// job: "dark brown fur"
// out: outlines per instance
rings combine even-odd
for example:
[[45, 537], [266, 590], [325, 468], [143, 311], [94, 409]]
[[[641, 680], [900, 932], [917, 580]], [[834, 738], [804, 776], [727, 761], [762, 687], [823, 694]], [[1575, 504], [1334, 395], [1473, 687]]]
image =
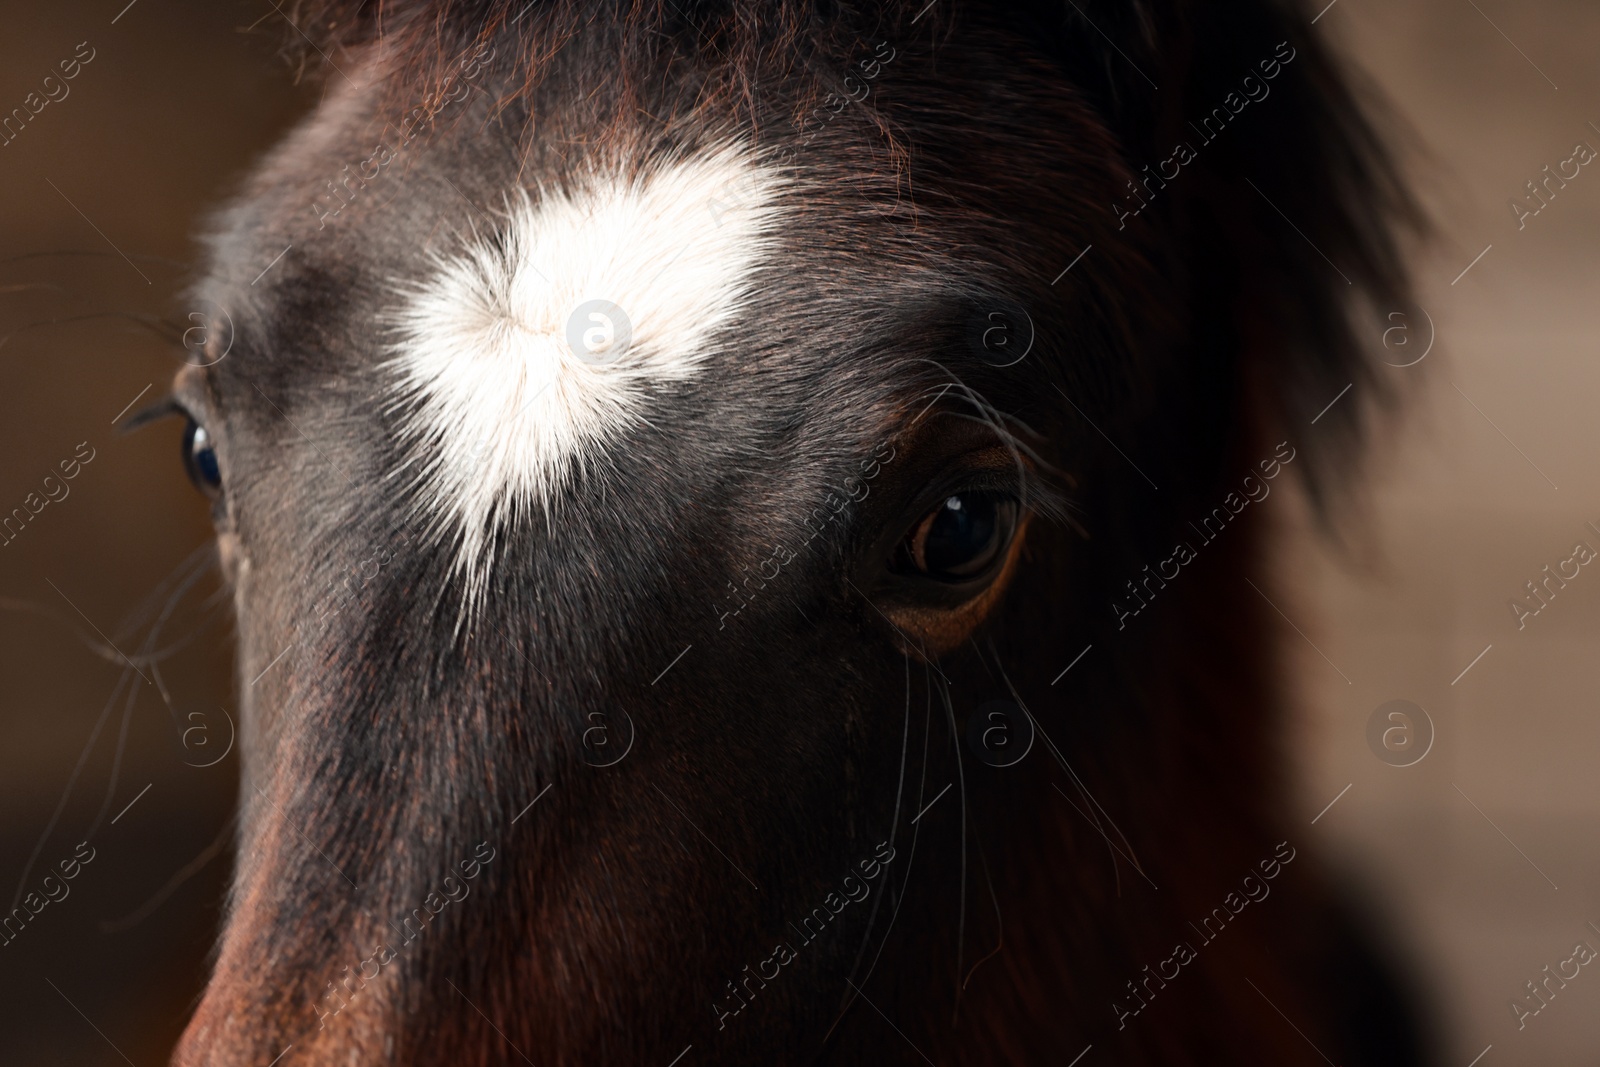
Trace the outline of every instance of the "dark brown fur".
[[[1363, 411], [1385, 395], [1359, 345], [1350, 302], [1404, 299], [1393, 228], [1412, 216], [1378, 142], [1296, 3], [1093, 3], [589, 3], [304, 3], [289, 13], [364, 90], [325, 70], [331, 102], [262, 165], [219, 225], [209, 294], [236, 312], [238, 351], [203, 374], [186, 371], [178, 395], [218, 436], [228, 487], [217, 512], [225, 562], [239, 590], [242, 681], [295, 639], [295, 656], [247, 695], [241, 861], [215, 975], [175, 1063], [284, 1063], [661, 1064], [758, 1063], [1055, 1063], [1201, 1064], [1322, 1062], [1416, 1063], [1415, 1035], [1289, 813], [1280, 730], [1286, 708], [1277, 623], [1249, 581], [1270, 592], [1271, 506], [1251, 505], [1134, 618], [1111, 606], [1282, 442], [1324, 506], [1353, 460]], [[458, 635], [448, 546], [409, 520], [373, 334], [386, 278], [421, 270], [420, 246], [478, 224], [516, 182], [560, 183], [588, 159], [637, 161], [738, 132], [771, 150], [795, 146], [846, 70], [879, 40], [897, 50], [866, 107], [851, 107], [793, 155], [795, 223], [746, 329], [706, 384], [673, 392], [605, 475], [579, 480], [557, 518], [507, 538], [486, 624]], [[1041, 494], [1011, 586], [962, 640], [933, 656], [885, 621], [874, 569], [974, 418], [1030, 461]], [[886, 440], [898, 454], [865, 500], [734, 633], [720, 635], [704, 603]], [[307, 199], [419, 100], [434, 99], [475, 46], [502, 57], [466, 106], [442, 116], [398, 173], [321, 232]], [[497, 851], [468, 898], [443, 909], [415, 951], [319, 1028], [317, 999], [481, 840]], [[711, 1005], [881, 839], [897, 852], [877, 886], [730, 1020]], [[1297, 54], [1253, 105], [1122, 230], [1110, 204], [1282, 40]], [[1298, 859], [1135, 1018], [1120, 1021], [1113, 1003], [1286, 838]], [[996, 696], [1025, 704], [1043, 733], [1024, 763], [996, 770], [966, 755], [966, 716]], [[972, 319], [1001, 301], [1030, 310], [1039, 345], [1025, 364], [997, 370], [961, 348]], [[639, 749], [614, 769], [586, 767], [576, 741], [592, 708], [628, 710]], [[308, 622], [318, 589], [379, 544], [395, 561], [338, 619]], [[289, 242], [297, 250], [258, 286], [249, 277]], [[1357, 394], [1309, 425], [1347, 382]], [[917, 413], [950, 383], [930, 422]], [[661, 673], [685, 644], [701, 653]]]

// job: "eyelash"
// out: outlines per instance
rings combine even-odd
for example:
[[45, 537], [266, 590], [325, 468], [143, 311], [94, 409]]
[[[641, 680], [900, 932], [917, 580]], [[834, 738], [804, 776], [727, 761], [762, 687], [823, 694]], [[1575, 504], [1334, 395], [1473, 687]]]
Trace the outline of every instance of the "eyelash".
[[168, 394], [135, 412], [120, 426], [121, 433], [129, 433], [167, 417], [193, 418], [190, 413], [172, 394]]

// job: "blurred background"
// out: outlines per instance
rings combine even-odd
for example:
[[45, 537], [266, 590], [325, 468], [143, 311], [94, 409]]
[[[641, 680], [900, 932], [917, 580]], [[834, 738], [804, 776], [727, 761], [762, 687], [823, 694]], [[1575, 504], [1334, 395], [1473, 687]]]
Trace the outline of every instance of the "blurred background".
[[[1412, 168], [1441, 236], [1416, 263], [1420, 305], [1372, 323], [1395, 384], [1415, 388], [1411, 404], [1375, 447], [1365, 510], [1347, 517], [1351, 544], [1340, 550], [1310, 532], [1288, 493], [1274, 497], [1292, 537], [1278, 588], [1299, 689], [1293, 754], [1304, 840], [1337, 858], [1385, 920], [1440, 1017], [1448, 1064], [1592, 1064], [1600, 1047], [1600, 978], [1586, 969], [1520, 1029], [1509, 1002], [1583, 940], [1600, 949], [1600, 829], [1600, 655], [1600, 568], [1583, 567], [1540, 606], [1524, 587], [1570, 559], [1579, 540], [1599, 551], [1600, 433], [1592, 408], [1600, 390], [1594, 331], [1600, 328], [1600, 172], [1584, 167], [1522, 226], [1507, 201], [1571, 158], [1580, 141], [1600, 150], [1600, 7], [1571, 0], [1334, 0], [1316, 23], [1367, 74], [1415, 140]], [[181, 355], [180, 331], [216, 327], [178, 299], [198, 252], [192, 237], [250, 164], [317, 96], [274, 56], [282, 21], [267, 0], [98, 0], [86, 5], [6, 5], [0, 38], [0, 112], [21, 105], [64, 60], [80, 64], [68, 87], [0, 148], [0, 511], [39, 508], [25, 526], [0, 533], [0, 894], [30, 893], [92, 833], [93, 859], [0, 954], [0, 1064], [162, 1064], [199, 992], [222, 897], [238, 755], [232, 751], [230, 621], [205, 554], [210, 524], [178, 461], [181, 424], [170, 420], [121, 437], [112, 422], [162, 395]], [[121, 657], [164, 654], [135, 674]], [[1512, 597], [1541, 610], [1518, 620]]]

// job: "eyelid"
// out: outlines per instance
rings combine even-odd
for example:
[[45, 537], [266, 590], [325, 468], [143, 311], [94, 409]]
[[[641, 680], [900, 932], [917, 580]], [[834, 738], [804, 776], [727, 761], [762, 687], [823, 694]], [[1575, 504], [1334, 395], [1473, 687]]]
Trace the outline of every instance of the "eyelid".
[[1071, 525], [1076, 523], [1072, 513], [1077, 510], [1070, 491], [1077, 488], [1077, 481], [1072, 475], [1057, 468], [1037, 452], [1024, 436], [1007, 432], [1004, 440], [994, 434], [994, 424], [992, 420], [957, 411], [943, 412], [951, 417], [990, 429], [990, 443], [974, 449], [964, 456], [969, 470], [980, 477], [991, 472], [1010, 472], [1012, 486], [1025, 509], [1053, 522]]
[[1025, 453], [1015, 453], [1004, 445], [994, 444], [968, 454], [963, 465], [949, 472], [924, 491], [930, 507], [942, 499], [965, 492], [996, 492], [1014, 495], [1023, 510], [1056, 522], [1070, 522], [1075, 507], [1065, 488], [1054, 484], [1036, 459]]
[[176, 416], [192, 420], [192, 415], [173, 394], [170, 393], [142, 408], [122, 423], [118, 430], [122, 433], [129, 433], [164, 418]]

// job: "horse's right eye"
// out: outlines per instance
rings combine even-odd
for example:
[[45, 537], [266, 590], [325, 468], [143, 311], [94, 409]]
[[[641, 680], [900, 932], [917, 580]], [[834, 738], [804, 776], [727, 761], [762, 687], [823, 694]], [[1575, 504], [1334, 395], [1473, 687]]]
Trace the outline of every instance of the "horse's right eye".
[[1000, 493], [977, 491], [951, 495], [926, 514], [908, 535], [897, 554], [893, 566], [902, 573], [950, 584], [972, 582], [989, 576], [1004, 555], [1017, 528], [1019, 506], [1015, 498]]
[[209, 497], [214, 498], [221, 493], [222, 481], [219, 461], [210, 434], [204, 427], [191, 417], [188, 422], [183, 439], [183, 458], [186, 470], [192, 482]]

